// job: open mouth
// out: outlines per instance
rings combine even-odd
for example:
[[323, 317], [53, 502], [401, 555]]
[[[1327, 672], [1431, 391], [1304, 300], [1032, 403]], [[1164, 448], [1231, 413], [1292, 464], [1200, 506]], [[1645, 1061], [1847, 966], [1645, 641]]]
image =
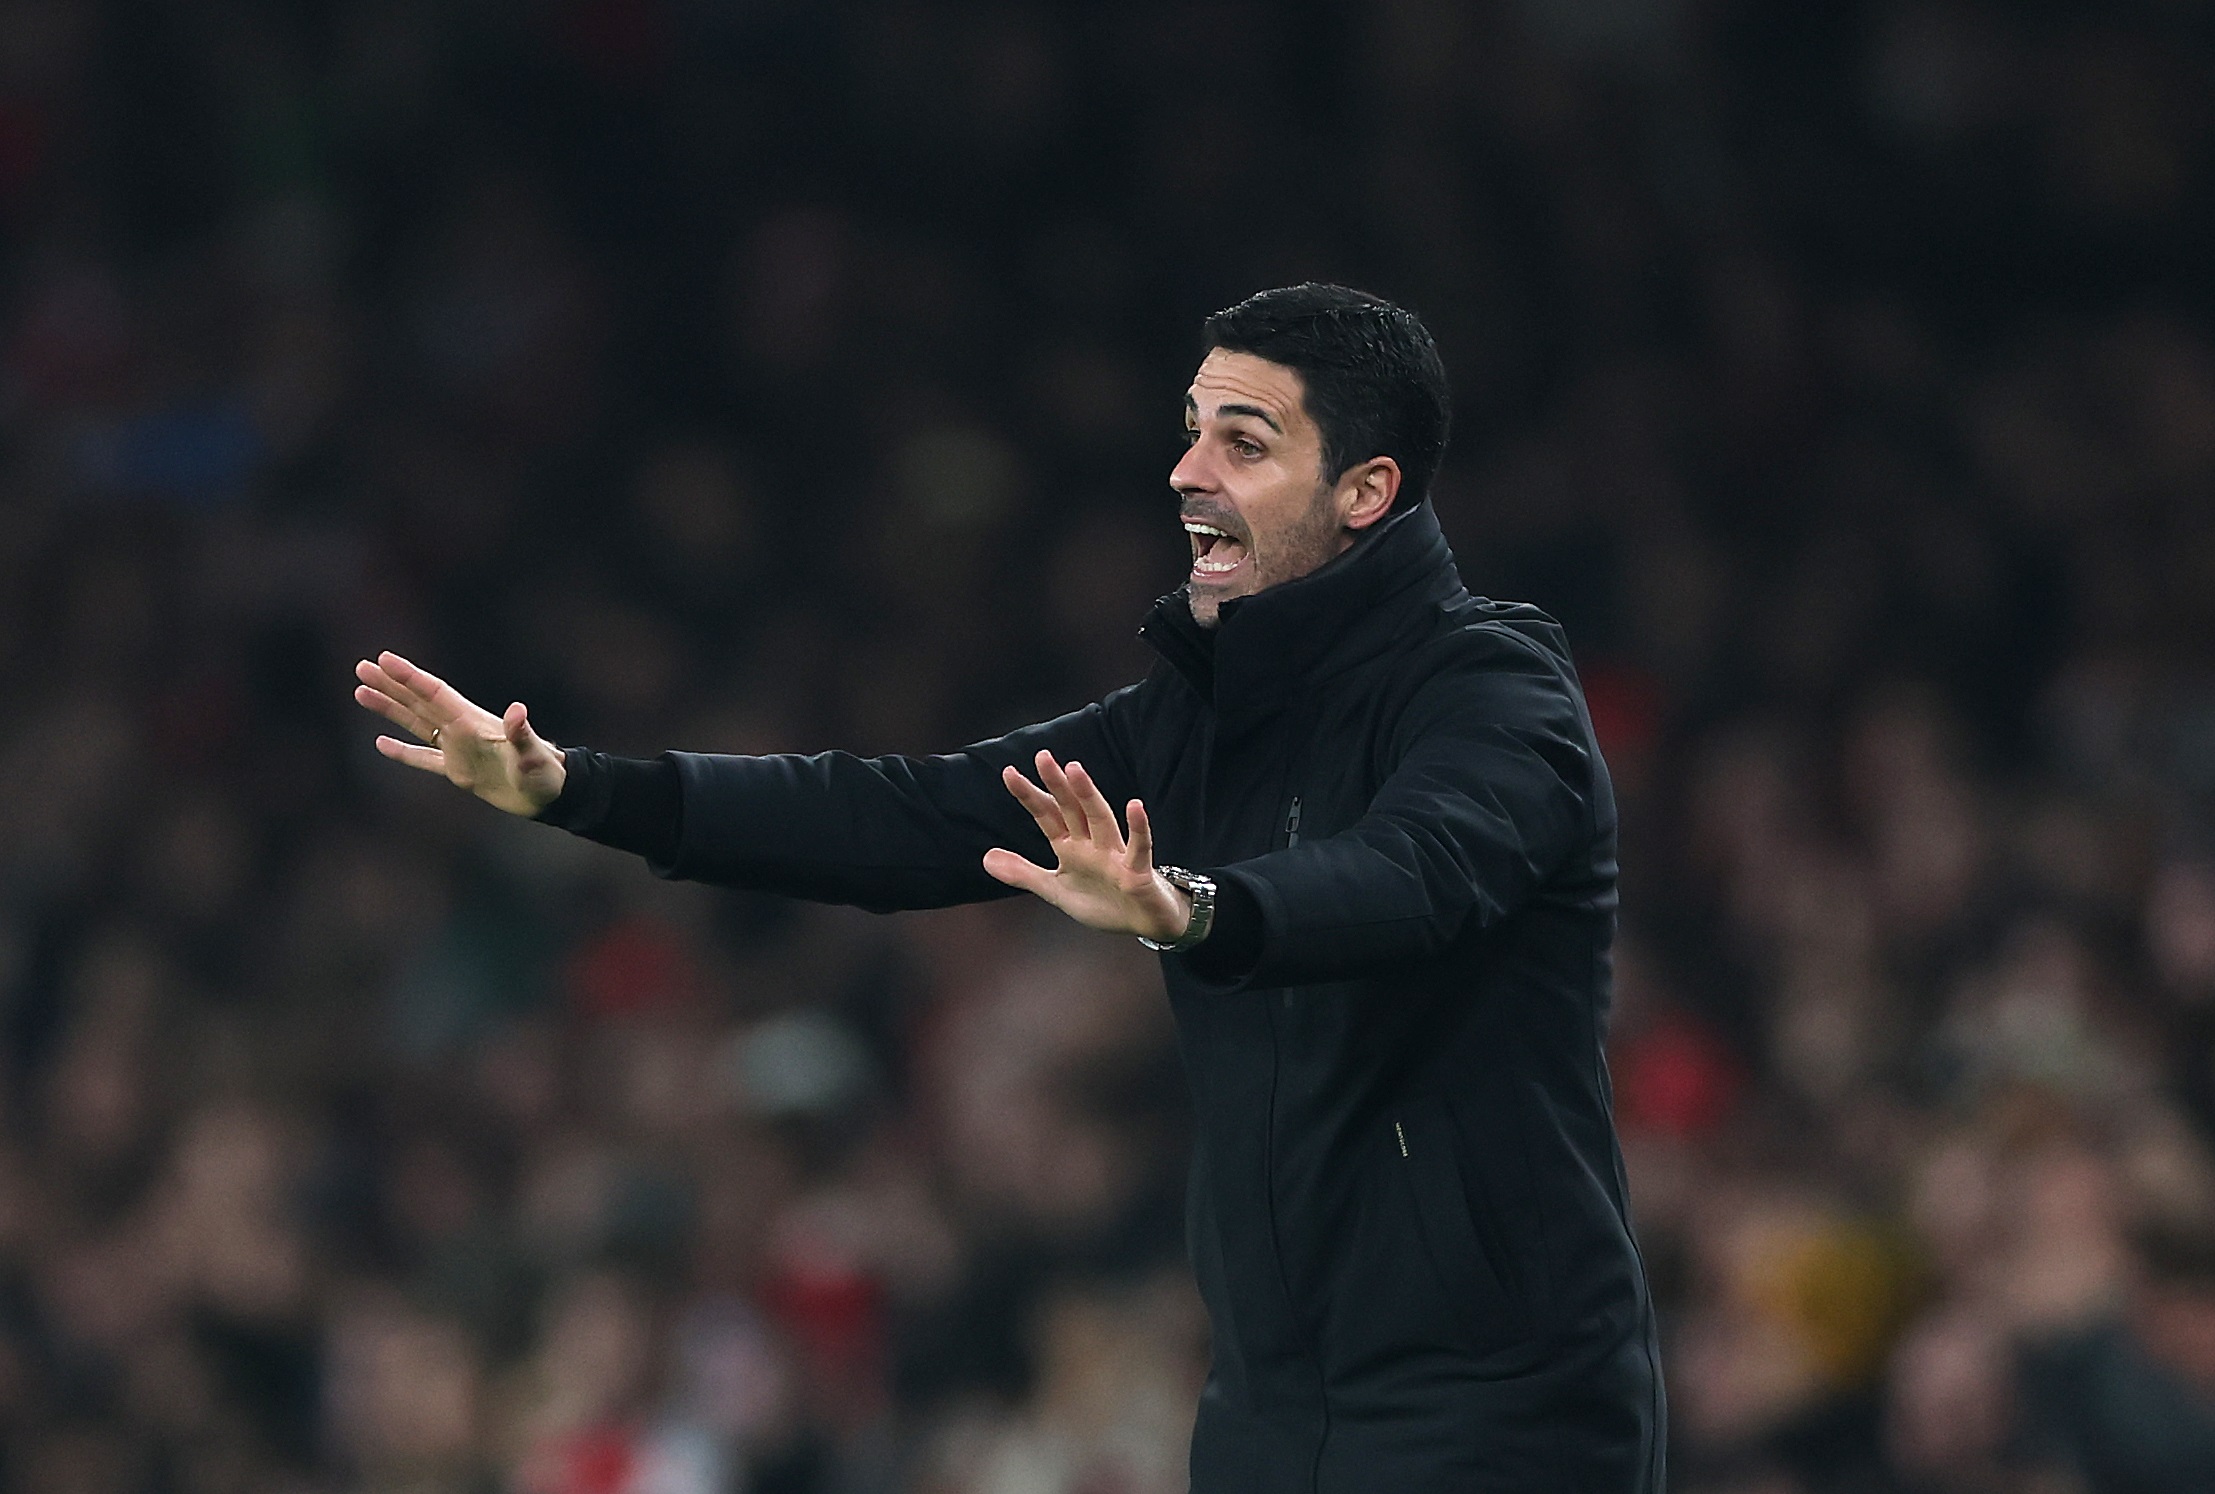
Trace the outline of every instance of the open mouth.
[[1224, 529], [1198, 520], [1186, 519], [1182, 525], [1193, 543], [1194, 557], [1191, 574], [1196, 580], [1218, 581], [1235, 571], [1246, 559], [1248, 552], [1245, 542]]

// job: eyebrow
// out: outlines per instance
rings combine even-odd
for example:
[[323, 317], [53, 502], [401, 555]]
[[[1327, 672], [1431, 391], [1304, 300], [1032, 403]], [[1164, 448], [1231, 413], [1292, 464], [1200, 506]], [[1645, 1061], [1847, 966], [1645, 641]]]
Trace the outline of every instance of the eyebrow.
[[[1264, 408], [1251, 404], [1233, 403], [1219, 406], [1216, 412], [1219, 416], [1247, 416], [1259, 419], [1279, 435], [1284, 435], [1284, 430], [1279, 421]], [[1188, 392], [1185, 403], [1188, 414], [1197, 415], [1197, 401]]]

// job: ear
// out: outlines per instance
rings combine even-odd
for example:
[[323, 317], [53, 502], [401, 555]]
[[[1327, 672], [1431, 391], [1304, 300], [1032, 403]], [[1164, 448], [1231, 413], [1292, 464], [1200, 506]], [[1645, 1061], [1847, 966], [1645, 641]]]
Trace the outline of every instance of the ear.
[[1395, 459], [1379, 455], [1348, 469], [1339, 480], [1336, 493], [1344, 529], [1357, 531], [1369, 528], [1389, 513], [1400, 489], [1402, 475]]

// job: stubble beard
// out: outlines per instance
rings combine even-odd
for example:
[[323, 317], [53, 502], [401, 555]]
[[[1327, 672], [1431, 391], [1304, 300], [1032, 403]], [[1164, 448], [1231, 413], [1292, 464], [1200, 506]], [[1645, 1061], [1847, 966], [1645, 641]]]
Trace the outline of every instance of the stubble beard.
[[1341, 553], [1341, 527], [1332, 511], [1333, 485], [1326, 483], [1318, 487], [1307, 510], [1263, 547], [1258, 533], [1249, 540], [1253, 585], [1237, 592], [1221, 593], [1195, 586], [1188, 587], [1188, 602], [1194, 619], [1203, 629], [1218, 626], [1221, 605], [1238, 597], [1255, 594], [1311, 573]]

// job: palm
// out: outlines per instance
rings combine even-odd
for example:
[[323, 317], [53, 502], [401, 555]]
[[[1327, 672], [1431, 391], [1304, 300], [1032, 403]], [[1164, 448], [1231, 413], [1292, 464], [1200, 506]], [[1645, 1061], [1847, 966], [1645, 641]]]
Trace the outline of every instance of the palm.
[[500, 809], [520, 816], [535, 816], [558, 795], [566, 778], [561, 753], [530, 727], [526, 710], [520, 703], [511, 704], [504, 716], [496, 716], [473, 703], [450, 685], [394, 653], [357, 663], [357, 702], [414, 735], [423, 746], [380, 735], [376, 745], [382, 754], [423, 771], [435, 772]]
[[1042, 789], [1011, 766], [1002, 773], [1008, 789], [1035, 818], [1058, 862], [1050, 871], [1005, 848], [987, 852], [984, 869], [997, 880], [1034, 893], [1088, 927], [1170, 941], [1182, 933], [1190, 917], [1190, 902], [1160, 876], [1153, 865], [1150, 823], [1141, 801], [1131, 800], [1126, 811], [1130, 828], [1127, 840], [1111, 807], [1080, 764], [1059, 765], [1043, 750], [1035, 759]]

